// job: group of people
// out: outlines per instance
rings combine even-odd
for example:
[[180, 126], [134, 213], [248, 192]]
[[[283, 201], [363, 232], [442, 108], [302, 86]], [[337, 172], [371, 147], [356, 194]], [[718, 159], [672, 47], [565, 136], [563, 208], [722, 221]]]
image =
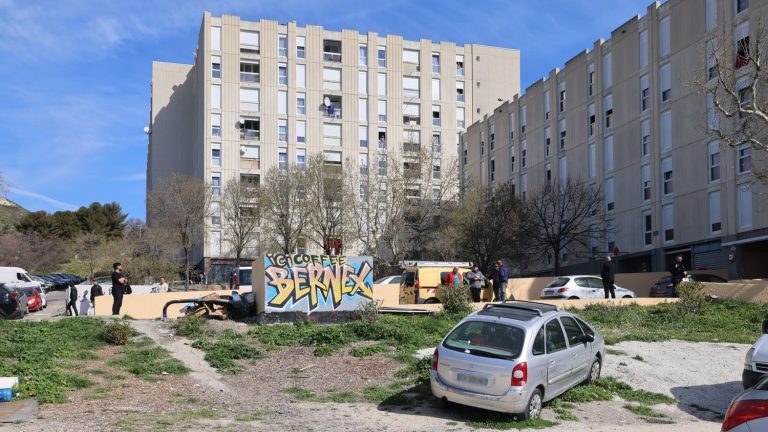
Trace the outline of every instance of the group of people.
[[[507, 266], [503, 264], [502, 260], [497, 260], [487, 279], [475, 264], [472, 266], [471, 271], [466, 274], [466, 282], [469, 286], [473, 302], [480, 302], [484, 280], [490, 280], [493, 288], [494, 297], [493, 301], [499, 301], [503, 302], [507, 301], [506, 294], [509, 276], [509, 271]], [[456, 287], [461, 286], [465, 282], [460, 272], [458, 267], [454, 267], [451, 273], [448, 274], [445, 282], [450, 287]], [[514, 300], [514, 296], [510, 294], [510, 300]]]
[[[601, 271], [601, 276], [604, 292], [604, 298], [616, 298], [615, 293], [615, 275], [616, 271], [615, 266], [611, 256], [607, 255]], [[678, 285], [680, 284], [687, 274], [686, 268], [682, 262], [682, 255], [676, 255], [675, 260], [670, 266], [669, 270], [671, 277], [671, 281], [675, 292]]]

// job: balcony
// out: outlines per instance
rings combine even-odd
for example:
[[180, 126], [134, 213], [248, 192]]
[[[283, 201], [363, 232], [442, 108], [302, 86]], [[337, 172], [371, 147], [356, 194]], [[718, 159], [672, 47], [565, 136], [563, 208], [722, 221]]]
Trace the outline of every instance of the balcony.
[[334, 95], [325, 95], [323, 98], [323, 103], [320, 108], [322, 112], [322, 116], [325, 118], [338, 119], [342, 119], [342, 97]]
[[240, 134], [240, 138], [246, 140], [260, 140], [260, 132], [259, 130], [249, 129], [243, 129]]
[[324, 40], [323, 45], [323, 60], [331, 62], [342, 62], [341, 47], [341, 41], [329, 40]]
[[420, 152], [421, 150], [420, 143], [416, 142], [404, 142], [403, 145], [403, 151], [406, 152]]
[[241, 82], [250, 83], [259, 83], [260, 81], [260, 75], [257, 71], [256, 73], [250, 72], [245, 72], [241, 70], [240, 75], [240, 80]]
[[409, 115], [403, 115], [403, 124], [406, 125], [420, 125], [420, 118], [419, 116]]
[[260, 170], [260, 159], [245, 159], [241, 157], [240, 162], [240, 169], [243, 170], [247, 171]]
[[246, 54], [259, 54], [260, 52], [260, 46], [258, 45], [241, 45], [240, 48], [240, 52]]

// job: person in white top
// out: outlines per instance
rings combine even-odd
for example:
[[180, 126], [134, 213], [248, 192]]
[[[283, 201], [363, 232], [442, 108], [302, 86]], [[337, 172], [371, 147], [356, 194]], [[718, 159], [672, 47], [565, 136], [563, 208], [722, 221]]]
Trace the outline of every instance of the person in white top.
[[158, 293], [163, 293], [168, 292], [169, 288], [169, 286], [164, 277], [161, 277], [160, 279], [160, 283], [158, 289]]

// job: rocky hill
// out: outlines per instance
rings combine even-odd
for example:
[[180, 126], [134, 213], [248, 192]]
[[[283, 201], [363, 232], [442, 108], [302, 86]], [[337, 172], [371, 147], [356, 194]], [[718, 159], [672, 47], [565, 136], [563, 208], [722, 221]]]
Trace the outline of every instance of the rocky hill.
[[28, 211], [17, 204], [5, 198], [0, 197], [0, 234], [14, 230], [13, 225], [20, 220]]

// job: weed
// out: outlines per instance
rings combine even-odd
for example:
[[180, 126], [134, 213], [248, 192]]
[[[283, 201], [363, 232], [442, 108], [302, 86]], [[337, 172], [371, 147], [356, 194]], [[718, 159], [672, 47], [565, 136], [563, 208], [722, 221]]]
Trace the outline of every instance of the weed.
[[404, 396], [402, 391], [404, 384], [401, 382], [396, 382], [386, 386], [376, 386], [368, 387], [363, 390], [363, 398], [370, 402], [385, 405], [405, 405], [409, 402], [408, 398]]
[[185, 316], [176, 320], [172, 325], [172, 326], [175, 331], [176, 335], [187, 337], [194, 339], [198, 339], [209, 335], [210, 331], [206, 330], [206, 321], [204, 318], [193, 316]]
[[689, 404], [688, 406], [697, 410], [697, 411], [704, 412], [716, 412], [711, 409], [697, 404]]
[[234, 361], [240, 359], [258, 359], [264, 357], [261, 352], [247, 343], [245, 336], [232, 330], [226, 330], [220, 334], [216, 340], [200, 339], [196, 340], [191, 347], [205, 351], [205, 360], [213, 367], [223, 373], [230, 374], [239, 374], [243, 369]]
[[693, 314], [699, 313], [707, 301], [707, 295], [702, 284], [696, 280], [691, 282], [683, 282], [677, 286], [677, 291], [679, 299], [675, 306], [676, 311], [683, 316]]
[[372, 300], [364, 303], [356, 312], [357, 318], [363, 322], [368, 323], [373, 323], [378, 322], [380, 317], [379, 310], [383, 301], [379, 300]]
[[95, 389], [89, 394], [84, 399], [91, 400], [101, 400], [105, 399], [110, 396], [111, 388], [107, 387], [99, 387]]
[[609, 348], [610, 349], [606, 349], [606, 353], [610, 355], [627, 355], [627, 353], [623, 351]]
[[644, 362], [644, 358], [640, 355], [636, 355], [632, 357], [632, 359], [642, 362]]
[[663, 418], [667, 417], [667, 416], [654, 410], [648, 406], [644, 405], [629, 404], [625, 404], [624, 408], [635, 414], [639, 416], [658, 418]]
[[495, 412], [490, 412], [479, 410], [474, 410], [466, 415], [468, 425], [475, 428], [493, 429], [497, 430], [520, 429], [541, 429], [557, 425], [558, 423], [542, 419], [535, 419], [524, 421], [517, 421], [514, 415]]
[[307, 389], [300, 387], [290, 387], [283, 389], [283, 393], [289, 394], [293, 396], [298, 400], [307, 401], [322, 402], [326, 400], [313, 392]]
[[647, 405], [659, 404], [661, 403], [668, 404], [677, 403], [675, 399], [665, 395], [646, 391], [633, 389], [628, 385], [613, 378], [608, 378], [597, 380], [596, 386], [606, 390], [618, 396], [627, 401], [632, 401]]
[[624, 362], [620, 362], [619, 365], [620, 366], [628, 366], [628, 364]]
[[174, 374], [179, 375], [188, 373], [189, 369], [178, 360], [172, 357], [167, 350], [159, 347], [150, 348], [128, 349], [124, 351], [122, 357], [111, 360], [107, 364], [121, 368], [135, 375], [151, 381], [154, 375], [159, 375], [163, 373]]
[[591, 385], [587, 386], [576, 386], [569, 390], [557, 399], [562, 402], [582, 403], [598, 401], [607, 401], [613, 399], [613, 393], [606, 389], [597, 385]]
[[264, 414], [259, 412], [252, 412], [254, 413], [243, 414], [239, 414], [235, 416], [235, 420], [239, 422], [246, 422], [259, 421], [263, 419], [264, 418]]
[[437, 288], [443, 293], [443, 310], [446, 314], [456, 316], [463, 317], [473, 312], [473, 311], [469, 289], [467, 286], [463, 285], [455, 287], [449, 287], [444, 285]]
[[557, 420], [568, 421], [578, 421], [578, 417], [575, 416], [570, 410], [577, 406], [572, 403], [568, 402], [564, 402], [560, 399], [555, 399], [549, 403], [549, 408], [553, 410], [557, 416]]
[[357, 402], [358, 398], [353, 392], [330, 392], [329, 397], [330, 401], [337, 403], [352, 403]]
[[390, 349], [384, 344], [380, 343], [378, 344], [361, 347], [351, 348], [350, 352], [353, 357], [366, 357], [371, 356], [375, 354], [388, 351]]
[[105, 341], [113, 345], [125, 345], [135, 333], [134, 329], [130, 325], [129, 323], [122, 321], [115, 321], [104, 324], [102, 330], [102, 336]]

